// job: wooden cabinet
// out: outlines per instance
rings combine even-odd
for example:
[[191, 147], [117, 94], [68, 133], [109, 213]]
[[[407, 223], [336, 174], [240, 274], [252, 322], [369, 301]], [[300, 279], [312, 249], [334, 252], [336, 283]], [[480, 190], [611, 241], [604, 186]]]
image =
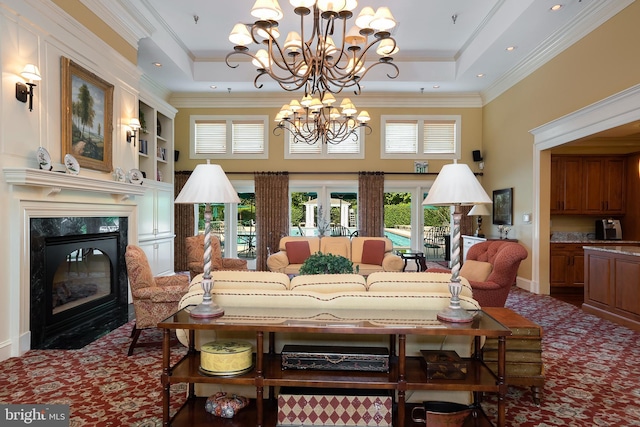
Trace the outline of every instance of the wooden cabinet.
[[585, 178], [584, 185], [583, 214], [605, 214], [612, 215], [625, 213], [625, 163], [624, 159], [618, 158], [596, 158], [583, 158], [583, 170]]
[[551, 199], [550, 208], [551, 214], [577, 214], [581, 213], [583, 184], [582, 179], [582, 158], [578, 157], [560, 156], [556, 157], [552, 157], [551, 180]]
[[564, 244], [552, 243], [550, 253], [550, 287], [580, 287], [584, 286], [584, 257], [583, 244]]
[[607, 251], [606, 247], [598, 246], [592, 249], [588, 248], [585, 252], [586, 261], [585, 268], [585, 281], [583, 310], [587, 312], [623, 325], [636, 330], [640, 330], [640, 247], [635, 246], [623, 247], [616, 247], [614, 251]]
[[550, 208], [551, 214], [619, 215], [625, 214], [625, 181], [626, 159], [621, 156], [570, 156], [553, 156], [551, 168], [551, 195]]

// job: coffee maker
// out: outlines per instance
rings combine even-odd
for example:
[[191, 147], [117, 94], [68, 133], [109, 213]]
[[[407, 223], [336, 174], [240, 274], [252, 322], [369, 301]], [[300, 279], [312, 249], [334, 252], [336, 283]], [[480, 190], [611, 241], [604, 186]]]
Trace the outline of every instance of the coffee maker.
[[602, 219], [596, 220], [595, 225], [595, 235], [597, 240], [622, 240], [622, 235], [620, 222], [619, 220], [608, 218], [610, 219]]

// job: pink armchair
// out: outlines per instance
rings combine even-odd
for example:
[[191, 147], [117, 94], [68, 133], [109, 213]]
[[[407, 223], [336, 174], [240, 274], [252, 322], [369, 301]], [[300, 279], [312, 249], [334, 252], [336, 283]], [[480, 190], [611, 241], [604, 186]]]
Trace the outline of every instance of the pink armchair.
[[[197, 275], [204, 272], [204, 234], [187, 237], [185, 239], [187, 259], [187, 265], [192, 279]], [[217, 236], [211, 236], [211, 270], [247, 270], [247, 260], [236, 258], [223, 258], [222, 254], [220, 241]]]
[[527, 258], [528, 253], [524, 246], [518, 243], [500, 240], [482, 242], [472, 246], [467, 253], [466, 260], [471, 260], [492, 263], [492, 270], [488, 277], [483, 281], [475, 281], [469, 280], [471, 286], [473, 290], [473, 297], [479, 302], [481, 307], [504, 307], [507, 298], [510, 290], [514, 284], [521, 261]]
[[150, 267], [145, 253], [140, 247], [133, 245], [128, 245], [125, 254], [126, 266], [132, 294], [135, 314], [135, 323], [132, 332], [132, 341], [129, 348], [128, 355], [132, 354], [142, 329], [155, 328], [158, 323], [178, 311], [181, 298], [187, 293], [189, 286], [189, 278], [185, 275], [161, 276], [154, 277]]

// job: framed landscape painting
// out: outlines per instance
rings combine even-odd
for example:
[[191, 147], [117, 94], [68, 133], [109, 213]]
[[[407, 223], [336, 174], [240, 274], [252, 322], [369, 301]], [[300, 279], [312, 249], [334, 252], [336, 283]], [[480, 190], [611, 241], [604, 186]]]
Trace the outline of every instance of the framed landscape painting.
[[507, 188], [509, 189], [493, 190], [493, 224], [498, 225], [513, 225], [512, 217], [513, 209], [512, 205], [513, 195], [513, 188]]
[[62, 132], [62, 157], [69, 153], [76, 158], [81, 167], [101, 171], [112, 172], [113, 94], [114, 86], [65, 57], [61, 57], [61, 74], [62, 86], [61, 96], [62, 104], [61, 108]]

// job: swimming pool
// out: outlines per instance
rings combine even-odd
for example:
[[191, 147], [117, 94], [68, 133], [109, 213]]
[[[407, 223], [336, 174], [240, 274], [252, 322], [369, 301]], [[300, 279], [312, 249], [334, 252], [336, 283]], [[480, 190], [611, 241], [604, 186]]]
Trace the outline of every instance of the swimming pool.
[[411, 239], [408, 237], [394, 232], [390, 230], [385, 230], [384, 235], [392, 241], [393, 246], [395, 249], [406, 248], [411, 248]]

